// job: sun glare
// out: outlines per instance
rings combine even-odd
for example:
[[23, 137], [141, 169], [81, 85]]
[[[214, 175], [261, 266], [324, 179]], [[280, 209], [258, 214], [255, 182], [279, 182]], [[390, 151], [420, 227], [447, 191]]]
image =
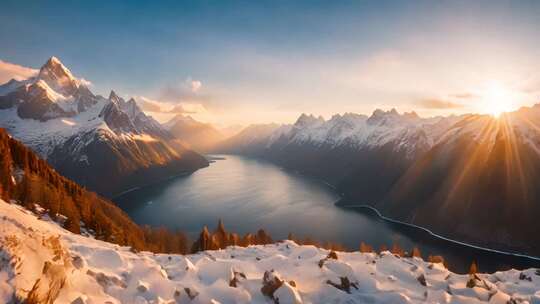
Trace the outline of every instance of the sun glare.
[[493, 84], [488, 87], [482, 97], [484, 100], [485, 107], [484, 111], [495, 117], [499, 117], [502, 113], [511, 111], [513, 110], [512, 97], [509, 90], [503, 86], [497, 84]]

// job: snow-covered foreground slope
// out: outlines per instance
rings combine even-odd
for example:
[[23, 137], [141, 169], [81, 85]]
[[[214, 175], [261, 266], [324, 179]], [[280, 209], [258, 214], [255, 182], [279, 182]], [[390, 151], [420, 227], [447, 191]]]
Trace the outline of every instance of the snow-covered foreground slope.
[[237, 247], [185, 256], [133, 252], [129, 249], [68, 232], [44, 216], [40, 218], [19, 206], [0, 201], [0, 303], [7, 303], [28, 297], [38, 302], [56, 298], [55, 303], [284, 303], [507, 303], [540, 303], [540, 272], [534, 269], [477, 275], [474, 289], [466, 286], [469, 276], [451, 273], [440, 264], [431, 264], [416, 258], [399, 258], [389, 253], [379, 255], [371, 253], [337, 253], [337, 259], [331, 258], [328, 251], [310, 246], [300, 246], [290, 241], [265, 246]]

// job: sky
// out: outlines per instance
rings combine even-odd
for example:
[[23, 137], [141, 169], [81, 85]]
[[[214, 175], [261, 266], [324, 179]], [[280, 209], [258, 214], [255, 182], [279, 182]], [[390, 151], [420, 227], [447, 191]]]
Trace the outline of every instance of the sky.
[[369, 114], [378, 108], [386, 110], [394, 108], [401, 112], [415, 111], [422, 116], [445, 115], [473, 112], [488, 113], [495, 108], [510, 110], [540, 102], [540, 1], [211, 1], [4, 1], [0, 13], [0, 83], [14, 76], [21, 78], [30, 75], [50, 57], [55, 55], [78, 77], [83, 78], [93, 91], [105, 95], [112, 89], [125, 97], [133, 96], [159, 119], [163, 120], [176, 113], [189, 114], [200, 120], [224, 126], [274, 122], [291, 123], [302, 113], [310, 113], [328, 118], [337, 113], [351, 112]]

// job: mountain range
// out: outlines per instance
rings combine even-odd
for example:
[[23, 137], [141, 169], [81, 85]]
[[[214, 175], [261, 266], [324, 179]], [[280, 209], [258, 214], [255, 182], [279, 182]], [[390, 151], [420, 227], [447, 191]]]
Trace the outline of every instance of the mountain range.
[[187, 148], [158, 122], [143, 112], [133, 99], [125, 100], [112, 91], [108, 98], [93, 94], [90, 89], [55, 57], [51, 57], [41, 68], [36, 76], [23, 80], [12, 80], [0, 87], [0, 127], [7, 129], [10, 134], [31, 148], [52, 165], [62, 174], [84, 186], [105, 196], [110, 196], [134, 187], [140, 186], [159, 178], [192, 171], [208, 165], [208, 161], [201, 155]]
[[186, 116], [181, 114], [176, 115], [162, 126], [171, 133], [175, 137], [179, 139], [188, 147], [196, 151], [206, 152], [212, 149], [215, 144], [225, 139], [225, 135], [210, 124], [197, 121], [190, 116]]
[[254, 125], [221, 143], [215, 151], [252, 155], [268, 159], [286, 168], [323, 179], [336, 187], [342, 197], [338, 204], [344, 206], [370, 205], [378, 209], [383, 215], [401, 221], [425, 227], [441, 235], [477, 245], [540, 255], [540, 235], [534, 231], [540, 231], [540, 186], [540, 104], [504, 114], [497, 118], [489, 115], [469, 114], [458, 116], [423, 118], [413, 112], [400, 114], [395, 110], [386, 111], [376, 110], [371, 116], [352, 114], [336, 115], [329, 119], [302, 114], [293, 125]]

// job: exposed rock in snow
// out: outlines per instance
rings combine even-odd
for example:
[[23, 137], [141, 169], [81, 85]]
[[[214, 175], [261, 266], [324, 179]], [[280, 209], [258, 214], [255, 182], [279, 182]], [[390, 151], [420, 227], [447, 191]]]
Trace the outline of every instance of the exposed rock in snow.
[[33, 296], [42, 299], [51, 299], [58, 303], [269, 303], [428, 303], [540, 303], [540, 271], [533, 269], [518, 271], [514, 270], [489, 274], [475, 274], [482, 283], [470, 288], [466, 286], [470, 276], [452, 273], [439, 264], [435, 266], [418, 258], [400, 258], [388, 252], [379, 255], [372, 253], [336, 253], [338, 259], [328, 258], [320, 268], [319, 261], [328, 257], [329, 251], [311, 246], [300, 246], [290, 241], [264, 246], [236, 247], [184, 256], [144, 252], [134, 253], [128, 248], [69, 233], [50, 220], [41, 220], [22, 207], [0, 201], [0, 301], [4, 303]]

